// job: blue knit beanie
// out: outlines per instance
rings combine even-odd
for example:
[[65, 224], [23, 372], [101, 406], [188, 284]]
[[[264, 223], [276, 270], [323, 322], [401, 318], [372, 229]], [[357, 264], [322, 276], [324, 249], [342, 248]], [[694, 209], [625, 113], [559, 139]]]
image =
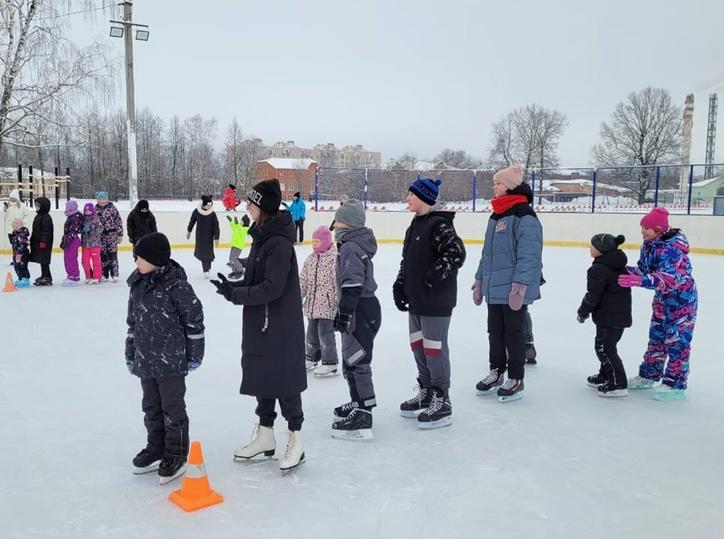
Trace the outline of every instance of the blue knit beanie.
[[409, 187], [409, 191], [413, 193], [425, 203], [432, 206], [436, 203], [439, 192], [439, 187], [442, 182], [440, 179], [433, 180], [429, 178], [419, 178]]
[[109, 196], [107, 192], [105, 191], [97, 191], [96, 194], [95, 198], [98, 200], [99, 199], [104, 199], [108, 200], [109, 198]]

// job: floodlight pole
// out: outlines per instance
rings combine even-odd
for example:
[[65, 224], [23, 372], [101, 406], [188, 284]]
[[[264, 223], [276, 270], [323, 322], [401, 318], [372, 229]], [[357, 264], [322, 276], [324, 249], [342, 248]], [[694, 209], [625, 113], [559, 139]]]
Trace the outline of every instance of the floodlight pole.
[[133, 209], [138, 199], [137, 155], [136, 134], [135, 95], [133, 65], [133, 41], [132, 4], [132, 0], [125, 0], [122, 4], [124, 8], [124, 20], [125, 67], [126, 83], [127, 119], [127, 140], [128, 162], [128, 186], [129, 208]]

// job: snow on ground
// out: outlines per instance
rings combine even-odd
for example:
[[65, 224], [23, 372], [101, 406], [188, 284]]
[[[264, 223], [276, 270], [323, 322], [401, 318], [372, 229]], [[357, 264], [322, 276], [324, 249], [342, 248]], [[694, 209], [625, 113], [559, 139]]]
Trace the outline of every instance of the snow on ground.
[[[685, 403], [658, 403], [645, 391], [620, 400], [598, 398], [585, 384], [585, 377], [598, 369], [593, 349], [594, 326], [577, 324], [574, 314], [584, 291], [589, 258], [585, 249], [546, 248], [544, 299], [532, 309], [540, 363], [527, 369], [525, 399], [505, 404], [475, 394], [474, 385], [486, 371], [485, 309], [473, 307], [468, 290], [479, 256], [479, 247], [472, 247], [460, 279], [460, 302], [451, 327], [453, 426], [435, 431], [419, 431], [411, 420], [398, 416], [398, 402], [409, 397], [416, 373], [408, 345], [405, 315], [396, 311], [390, 294], [402, 247], [383, 244], [375, 261], [384, 316], [373, 363], [379, 406], [375, 411], [375, 440], [369, 444], [332, 440], [329, 431], [332, 407], [348, 399], [343, 378], [311, 379], [304, 395], [306, 463], [290, 476], [281, 477], [277, 460], [235, 464], [232, 451], [252, 433], [254, 399], [239, 395], [241, 309], [225, 302], [201, 276], [201, 267], [187, 249], [175, 253], [205, 305], [207, 352], [202, 368], [188, 377], [187, 401], [193, 439], [201, 440], [212, 486], [226, 497], [223, 505], [186, 515], [165, 498], [181, 481], [160, 487], [154, 475], [132, 476], [130, 460], [145, 442], [139, 381], [127, 373], [123, 357], [127, 287], [124, 283], [70, 289], [59, 286], [0, 295], [0, 322], [6, 334], [0, 361], [0, 446], [4, 466], [0, 483], [0, 535], [4, 538], [88, 537], [135, 538], [181, 537], [328, 538], [484, 537], [507, 538], [710, 538], [720, 536], [724, 518], [721, 496], [722, 459], [721, 388], [724, 372], [720, 351], [723, 258], [698, 254], [692, 257], [701, 295], [699, 318], [695, 334], [689, 397]], [[630, 375], [634, 375], [646, 342], [651, 291], [634, 290], [635, 327], [625, 333], [620, 350]], [[286, 447], [285, 424], [279, 419], [275, 428], [279, 453]], [[121, 253], [122, 274], [127, 275], [133, 266], [129, 253]], [[63, 279], [61, 256], [53, 256], [56, 283]], [[309, 247], [299, 247], [300, 260], [309, 253]], [[214, 270], [224, 270], [220, 255]]]

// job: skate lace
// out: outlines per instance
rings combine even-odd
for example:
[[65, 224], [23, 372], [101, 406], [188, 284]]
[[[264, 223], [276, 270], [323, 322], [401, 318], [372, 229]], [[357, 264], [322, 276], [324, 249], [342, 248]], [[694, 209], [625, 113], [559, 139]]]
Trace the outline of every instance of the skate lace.
[[356, 402], [350, 402], [346, 403], [341, 406], [341, 411], [343, 412], [347, 412], [351, 410], [352, 415], [356, 410], [357, 410], [358, 406]]
[[425, 388], [421, 388], [417, 383], [413, 388], [413, 392], [416, 392], [415, 396], [407, 400], [404, 404], [409, 405], [413, 405], [422, 402], [425, 398], [428, 390]]
[[497, 381], [499, 377], [497, 370], [491, 370], [489, 374], [483, 379], [483, 383], [486, 384], [491, 384]]
[[442, 407], [444, 403], [444, 397], [440, 394], [436, 392], [433, 392], [430, 404], [427, 410], [428, 414], [433, 414], [439, 411]]
[[288, 442], [285, 454], [285, 458], [290, 458], [293, 454], [296, 442], [296, 437], [294, 436], [290, 436]]
[[513, 388], [517, 385], [519, 381], [516, 379], [508, 378], [504, 383], [502, 387], [503, 389], [508, 390], [512, 389]]

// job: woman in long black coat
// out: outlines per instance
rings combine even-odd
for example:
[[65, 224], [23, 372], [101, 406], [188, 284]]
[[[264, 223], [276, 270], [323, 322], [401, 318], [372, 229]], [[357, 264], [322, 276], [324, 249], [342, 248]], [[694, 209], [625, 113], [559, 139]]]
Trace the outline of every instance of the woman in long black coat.
[[303, 420], [301, 393], [307, 387], [304, 352], [305, 347], [303, 318], [297, 259], [294, 248], [295, 228], [289, 213], [278, 211], [282, 194], [277, 180], [267, 180], [255, 185], [246, 207], [254, 222], [248, 233], [253, 239], [244, 278], [240, 283], [230, 283], [219, 273], [220, 281], [211, 281], [222, 295], [234, 304], [243, 305], [242, 352], [242, 374], [241, 393], [256, 397], [259, 422], [251, 442], [235, 451], [235, 459], [248, 459], [263, 453], [268, 456], [274, 454], [276, 446], [274, 436], [275, 402], [279, 401], [282, 414], [288, 423], [289, 435], [285, 456], [279, 463], [283, 472], [295, 467], [304, 459], [300, 430]]
[[52, 218], [50, 214], [51, 203], [49, 199], [45, 197], [38, 197], [35, 201], [35, 205], [37, 212], [33, 222], [30, 240], [30, 261], [41, 264], [41, 276], [35, 280], [34, 284], [38, 286], [52, 286], [52, 275], [50, 269], [54, 231]]
[[214, 245], [218, 246], [220, 235], [219, 221], [213, 209], [213, 202], [210, 196], [203, 195], [201, 204], [192, 213], [187, 229], [187, 239], [190, 239], [191, 231], [196, 227], [194, 256], [202, 262], [202, 268], [204, 276], [208, 278], [212, 263], [215, 258], [214, 251]]

